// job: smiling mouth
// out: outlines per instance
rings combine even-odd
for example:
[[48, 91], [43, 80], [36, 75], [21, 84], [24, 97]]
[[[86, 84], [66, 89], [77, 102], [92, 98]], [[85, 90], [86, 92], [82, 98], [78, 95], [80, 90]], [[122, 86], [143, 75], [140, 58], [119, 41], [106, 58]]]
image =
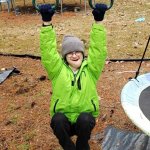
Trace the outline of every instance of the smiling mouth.
[[74, 61], [78, 61], [80, 59], [73, 59], [75, 60], [71, 60]]

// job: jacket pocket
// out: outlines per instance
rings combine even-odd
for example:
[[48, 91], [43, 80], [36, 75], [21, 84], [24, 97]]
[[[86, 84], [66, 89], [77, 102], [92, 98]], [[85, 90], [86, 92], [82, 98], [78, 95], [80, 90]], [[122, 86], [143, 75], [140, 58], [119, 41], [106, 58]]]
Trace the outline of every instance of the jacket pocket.
[[54, 110], [53, 108], [54, 112], [55, 114], [56, 112], [56, 106], [59, 100], [60, 99], [57, 99], [54, 105]]
[[96, 111], [96, 106], [92, 98], [91, 102], [94, 108], [94, 111]]

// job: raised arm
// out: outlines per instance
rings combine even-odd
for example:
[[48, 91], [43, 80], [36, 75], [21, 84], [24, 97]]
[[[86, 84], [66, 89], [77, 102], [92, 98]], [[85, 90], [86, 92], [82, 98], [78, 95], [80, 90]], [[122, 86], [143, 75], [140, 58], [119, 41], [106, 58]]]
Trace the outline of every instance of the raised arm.
[[53, 14], [54, 16], [54, 11], [49, 3], [45, 5], [41, 5], [39, 8], [39, 10], [41, 14], [43, 22], [43, 27], [41, 29], [40, 36], [40, 40], [41, 58], [42, 62], [47, 72], [50, 79], [52, 80], [55, 76], [56, 75], [60, 72], [62, 63], [62, 60], [58, 52], [57, 51], [56, 39], [56, 35], [52, 25], [51, 22]]
[[88, 53], [88, 67], [94, 77], [95, 81], [95, 83], [98, 79], [104, 67], [106, 58], [107, 56], [106, 38], [106, 31], [104, 27], [101, 23], [101, 22], [104, 18], [105, 12], [107, 10], [107, 6], [104, 4], [96, 4], [94, 9], [93, 12], [92, 11], [95, 21], [95, 22], [92, 27], [90, 34], [90, 45]]

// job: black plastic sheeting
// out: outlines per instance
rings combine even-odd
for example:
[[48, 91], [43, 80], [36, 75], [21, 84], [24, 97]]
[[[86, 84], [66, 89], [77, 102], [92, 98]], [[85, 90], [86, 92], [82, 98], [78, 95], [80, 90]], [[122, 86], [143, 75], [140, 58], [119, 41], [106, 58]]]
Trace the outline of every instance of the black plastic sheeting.
[[17, 74], [21, 72], [14, 67], [12, 68], [10, 68], [0, 72], [0, 85], [2, 83], [13, 73]]
[[128, 131], [123, 131], [120, 129], [116, 129], [115, 127], [109, 126], [105, 129], [104, 133], [104, 137], [102, 145], [102, 150], [150, 150], [150, 140], [149, 136], [146, 135], [142, 133], [136, 133]]

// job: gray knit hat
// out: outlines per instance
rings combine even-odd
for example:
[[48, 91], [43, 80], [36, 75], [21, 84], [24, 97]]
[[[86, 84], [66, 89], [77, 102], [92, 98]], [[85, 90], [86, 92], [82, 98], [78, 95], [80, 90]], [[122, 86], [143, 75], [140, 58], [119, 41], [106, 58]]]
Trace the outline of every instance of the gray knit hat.
[[67, 54], [71, 52], [78, 51], [83, 52], [84, 55], [84, 45], [82, 41], [78, 38], [74, 36], [70, 35], [65, 35], [67, 36], [64, 36], [62, 44], [62, 48], [61, 52], [63, 59], [66, 55]]

